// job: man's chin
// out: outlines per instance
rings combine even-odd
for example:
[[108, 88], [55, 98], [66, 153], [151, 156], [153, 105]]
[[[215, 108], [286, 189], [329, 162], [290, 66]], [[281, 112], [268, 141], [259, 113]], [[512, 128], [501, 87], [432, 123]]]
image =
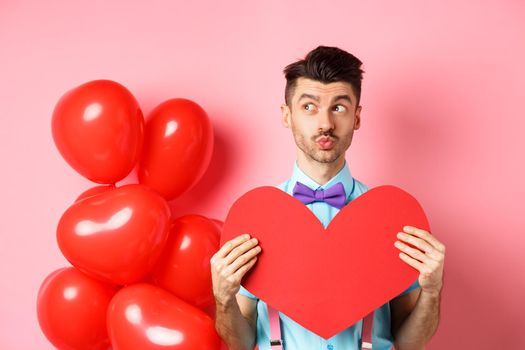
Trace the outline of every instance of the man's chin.
[[340, 154], [337, 153], [332, 150], [328, 151], [325, 151], [317, 152], [311, 156], [312, 159], [320, 163], [324, 163], [324, 164], [337, 162], [336, 161], [340, 158]]

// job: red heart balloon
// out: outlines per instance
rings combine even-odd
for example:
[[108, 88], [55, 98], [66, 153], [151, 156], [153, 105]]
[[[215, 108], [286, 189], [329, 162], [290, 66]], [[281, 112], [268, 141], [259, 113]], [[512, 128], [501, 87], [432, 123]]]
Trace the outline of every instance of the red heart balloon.
[[374, 310], [401, 293], [417, 279], [419, 273], [400, 259], [398, 249], [394, 247], [397, 234], [406, 224], [429, 230], [428, 221], [419, 203], [409, 194], [393, 186], [381, 186], [366, 192], [341, 209], [325, 230], [314, 214], [298, 200], [279, 189], [272, 187], [257, 188], [247, 193], [237, 200], [229, 211], [221, 238], [221, 245], [239, 234], [248, 233], [257, 238], [262, 251], [256, 264], [244, 277], [243, 286], [252, 293], [309, 330], [327, 339], [352, 325]]
[[110, 338], [114, 350], [161, 350], [173, 349], [202, 350], [219, 350], [221, 342], [216, 332], [213, 319], [199, 309], [188, 304], [181, 299], [158, 287], [144, 283], [140, 283], [123, 288], [113, 298], [108, 309], [107, 321]]
[[144, 122], [143, 115], [135, 98], [124, 86], [109, 80], [95, 80], [79, 86], [69, 91], [61, 97], [54, 110], [52, 120], [52, 132], [55, 143], [62, 156], [77, 172], [92, 181], [103, 184], [109, 184], [114, 183], [126, 177], [137, 163], [142, 144], [144, 129]]
[[117, 284], [125, 284], [137, 282], [147, 275], [158, 259], [166, 242], [169, 230], [170, 210], [166, 201], [158, 194], [145, 186], [137, 184], [131, 184], [107, 190], [80, 200], [67, 209], [60, 219], [57, 229], [57, 238], [60, 249], [66, 258], [76, 267], [94, 277]]
[[80, 194], [75, 201], [76, 202], [89, 197], [111, 190], [115, 189], [117, 187], [116, 186], [112, 184], [110, 185], [106, 185], [96, 186], [92, 187], [85, 191]]
[[166, 101], [155, 108], [148, 117], [145, 129], [144, 146], [141, 156], [138, 174], [139, 182], [156, 190], [168, 200], [174, 199], [192, 187], [202, 177], [210, 162], [213, 149], [213, 132], [211, 123], [205, 111], [197, 104], [189, 100], [180, 98]]
[[200, 215], [187, 215], [174, 220], [166, 246], [158, 262], [152, 271], [151, 278], [155, 284], [171, 292], [192, 305], [202, 308], [206, 308], [214, 303], [214, 299], [212, 287], [210, 259], [219, 248], [220, 238], [220, 231], [214, 222]]
[[110, 344], [106, 324], [106, 318], [107, 308], [111, 299], [117, 290], [114, 286], [108, 285], [90, 278], [74, 268], [70, 267], [57, 270], [48, 276], [41, 285], [38, 295], [37, 306], [37, 311], [39, 323], [43, 332], [52, 344], [60, 350], [106, 350], [110, 348]]

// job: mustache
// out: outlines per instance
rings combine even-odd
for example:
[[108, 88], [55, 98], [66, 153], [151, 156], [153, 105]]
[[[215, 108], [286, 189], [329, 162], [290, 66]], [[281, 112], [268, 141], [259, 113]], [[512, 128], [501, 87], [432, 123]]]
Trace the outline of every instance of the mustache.
[[312, 139], [314, 141], [321, 137], [329, 137], [335, 140], [339, 139], [337, 138], [339, 137], [335, 136], [331, 130], [327, 130], [329, 131], [325, 131], [313, 136]]

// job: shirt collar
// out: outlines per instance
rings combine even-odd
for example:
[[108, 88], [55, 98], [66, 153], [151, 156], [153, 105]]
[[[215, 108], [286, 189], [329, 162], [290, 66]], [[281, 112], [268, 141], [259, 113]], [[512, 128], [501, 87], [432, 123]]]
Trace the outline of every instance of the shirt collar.
[[344, 187], [347, 198], [348, 199], [352, 193], [354, 188], [354, 179], [352, 178], [348, 164], [345, 159], [343, 168], [325, 184], [321, 185], [312, 179], [301, 170], [295, 160], [293, 170], [290, 180], [289, 192], [291, 195], [296, 182], [300, 182], [314, 190], [321, 189], [325, 189], [330, 187], [338, 182], [342, 183]]

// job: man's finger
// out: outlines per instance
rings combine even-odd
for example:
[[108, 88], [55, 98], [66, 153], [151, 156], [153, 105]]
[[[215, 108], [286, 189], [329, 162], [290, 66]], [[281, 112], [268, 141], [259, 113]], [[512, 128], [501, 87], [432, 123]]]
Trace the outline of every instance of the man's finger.
[[412, 258], [417, 260], [423, 263], [428, 264], [431, 260], [428, 256], [418, 249], [413, 248], [402, 242], [396, 240], [395, 245], [395, 246], [403, 252]]
[[247, 234], [242, 234], [226, 242], [219, 250], [216, 254], [217, 257], [222, 258], [226, 257], [232, 250], [249, 239], [251, 235]]
[[430, 243], [433, 247], [443, 253], [445, 249], [445, 246], [430, 233], [429, 232], [419, 228], [411, 226], [405, 226], [403, 229], [404, 232], [408, 233], [421, 238], [425, 240]]
[[244, 242], [233, 249], [224, 259], [226, 265], [230, 265], [237, 259], [242, 255], [258, 244], [258, 242], [256, 238], [252, 238]]
[[430, 257], [435, 250], [433, 246], [423, 239], [403, 232], [399, 232], [396, 237], [401, 241], [405, 242], [417, 248], [423, 252], [429, 254]]
[[242, 279], [242, 278], [250, 268], [252, 268], [255, 263], [257, 260], [257, 256], [253, 257], [248, 263], [239, 268], [234, 274], [236, 277], [237, 278]]
[[419, 261], [415, 259], [412, 258], [406, 254], [402, 252], [400, 252], [399, 257], [409, 265], [413, 267], [421, 273], [426, 272], [425, 265]]
[[244, 265], [251, 261], [251, 259], [259, 254], [261, 250], [260, 246], [257, 246], [249, 250], [234, 260], [228, 267], [232, 274], [234, 273], [240, 268]]

